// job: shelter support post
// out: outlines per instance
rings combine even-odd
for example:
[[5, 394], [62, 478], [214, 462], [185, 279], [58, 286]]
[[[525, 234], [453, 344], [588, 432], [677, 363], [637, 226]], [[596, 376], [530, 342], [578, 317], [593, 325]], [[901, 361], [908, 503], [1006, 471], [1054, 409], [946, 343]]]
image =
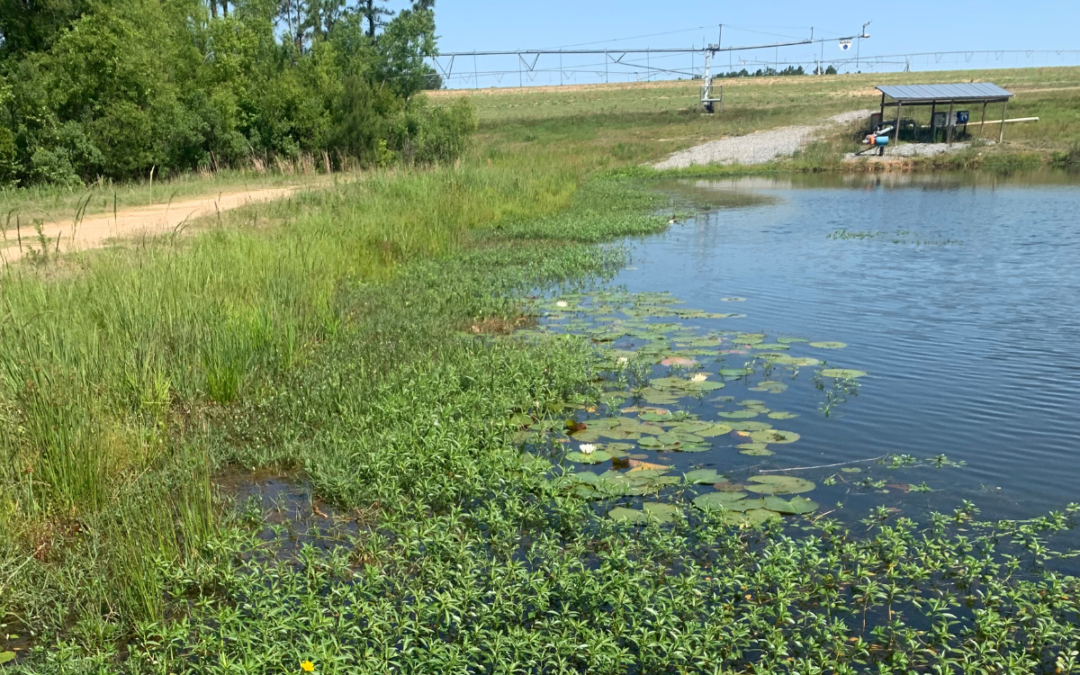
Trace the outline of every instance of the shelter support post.
[[932, 134], [931, 142], [936, 143], [936, 130], [937, 132], [935, 116], [936, 112], [936, 101], [932, 101], [931, 118], [931, 136]]
[[986, 111], [988, 103], [984, 101], [983, 104], [981, 120], [980, 131], [980, 138], [982, 138], [984, 134], [986, 115]]
[[897, 145], [899, 142], [900, 125], [902, 109], [902, 103], [898, 101], [897, 104], [897, 115], [894, 136], [894, 141]]
[[953, 139], [954, 119], [953, 115], [954, 113], [954, 103], [950, 101], [950, 103], [947, 121], [947, 137], [946, 141], [950, 145]]
[[1003, 102], [1003, 108], [1002, 117], [999, 134], [999, 144], [1003, 143], [1005, 126], [1006, 115], [1008, 99]]
[[[880, 107], [879, 124], [884, 124], [885, 93], [882, 93]], [[871, 129], [872, 132], [877, 130]]]

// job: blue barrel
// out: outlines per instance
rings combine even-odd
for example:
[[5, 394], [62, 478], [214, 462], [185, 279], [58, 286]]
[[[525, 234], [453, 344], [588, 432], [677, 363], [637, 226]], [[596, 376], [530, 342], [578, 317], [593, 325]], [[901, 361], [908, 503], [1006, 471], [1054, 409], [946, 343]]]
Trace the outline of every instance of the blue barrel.
[[875, 146], [884, 146], [888, 145], [889, 141], [889, 136], [875, 136]]

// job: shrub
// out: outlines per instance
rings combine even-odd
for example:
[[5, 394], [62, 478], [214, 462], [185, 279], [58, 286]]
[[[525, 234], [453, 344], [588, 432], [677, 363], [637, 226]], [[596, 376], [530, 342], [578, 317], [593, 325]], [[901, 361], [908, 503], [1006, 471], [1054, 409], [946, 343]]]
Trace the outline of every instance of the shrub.
[[242, 3], [228, 16], [208, 18], [202, 3], [163, 3], [158, 0], [80, 0], [78, 10], [56, 15], [56, 26], [25, 23], [22, 9], [9, 16], [0, 11], [0, 183], [70, 183], [79, 179], [144, 177], [155, 166], [159, 175], [209, 166], [235, 166], [256, 157], [315, 155], [328, 150], [339, 162], [348, 155], [368, 164], [402, 161], [429, 163], [457, 158], [474, 123], [464, 108], [433, 110], [414, 100], [431, 73], [423, 58], [434, 53], [434, 15], [421, 4], [382, 23], [382, 32], [371, 36], [363, 28], [362, 13], [355, 7], [335, 10], [334, 21], [323, 22], [316, 3], [309, 3], [312, 15], [299, 23], [299, 35], [278, 30], [287, 24], [274, 3]]
[[406, 161], [415, 164], [429, 164], [451, 162], [460, 157], [477, 125], [474, 110], [467, 99], [460, 99], [449, 107], [430, 107], [422, 97], [413, 100], [396, 122], [394, 129], [393, 145]]
[[13, 133], [7, 128], [0, 126], [0, 187], [16, 182], [17, 168], [15, 138]]

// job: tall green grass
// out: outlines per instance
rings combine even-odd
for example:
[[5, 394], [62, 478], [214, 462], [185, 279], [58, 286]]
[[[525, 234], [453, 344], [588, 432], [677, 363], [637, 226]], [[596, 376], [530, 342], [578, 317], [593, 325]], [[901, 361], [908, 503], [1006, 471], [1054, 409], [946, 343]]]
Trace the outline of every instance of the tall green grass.
[[[163, 613], [160, 565], [194, 557], [214, 531], [215, 507], [209, 477], [227, 461], [208, 440], [235, 406], [266, 398], [346, 328], [374, 309], [356, 301], [355, 291], [385, 286], [403, 265], [438, 259], [481, 244], [476, 233], [485, 228], [519, 230], [522, 222], [547, 219], [571, 206], [583, 174], [580, 165], [537, 162], [507, 170], [508, 159], [492, 154], [469, 165], [424, 172], [388, 172], [236, 212], [189, 238], [163, 237], [142, 247], [87, 252], [42, 266], [24, 265], [6, 268], [0, 286], [0, 516], [0, 615], [12, 614], [27, 624], [61, 626], [72, 617], [157, 617]], [[642, 208], [642, 200], [609, 190], [591, 194], [619, 216], [613, 230], [600, 232], [586, 226], [600, 202], [579, 205], [577, 219], [561, 217], [564, 239], [648, 231], [656, 222], [628, 214]], [[473, 285], [446, 299], [455, 322], [467, 321], [479, 289]], [[279, 454], [247, 455], [248, 466], [274, 464]], [[409, 304], [418, 300], [403, 291], [388, 301]], [[375, 337], [387, 329], [367, 324]]]

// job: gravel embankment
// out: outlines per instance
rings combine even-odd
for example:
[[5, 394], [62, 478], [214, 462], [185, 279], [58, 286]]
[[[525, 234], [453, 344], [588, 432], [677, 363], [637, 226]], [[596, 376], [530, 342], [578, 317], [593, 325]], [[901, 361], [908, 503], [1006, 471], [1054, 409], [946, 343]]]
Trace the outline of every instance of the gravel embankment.
[[781, 156], [790, 156], [832, 124], [845, 124], [869, 117], [871, 110], [850, 111], [830, 118], [826, 124], [811, 126], [789, 126], [711, 142], [675, 153], [666, 160], [654, 165], [658, 169], [674, 169], [703, 164], [762, 164]]
[[[891, 157], [902, 157], [931, 156], [956, 152], [966, 149], [972, 144], [966, 142], [955, 142], [951, 144], [941, 143], [905, 143], [898, 146], [892, 145], [887, 146], [884, 157], [879, 157], [872, 152], [859, 157], [859, 159], [864, 157], [869, 159], [886, 160]], [[850, 153], [845, 155], [845, 159], [856, 159], [856, 154]], [[983, 141], [988, 145], [993, 144], [993, 141]]]

